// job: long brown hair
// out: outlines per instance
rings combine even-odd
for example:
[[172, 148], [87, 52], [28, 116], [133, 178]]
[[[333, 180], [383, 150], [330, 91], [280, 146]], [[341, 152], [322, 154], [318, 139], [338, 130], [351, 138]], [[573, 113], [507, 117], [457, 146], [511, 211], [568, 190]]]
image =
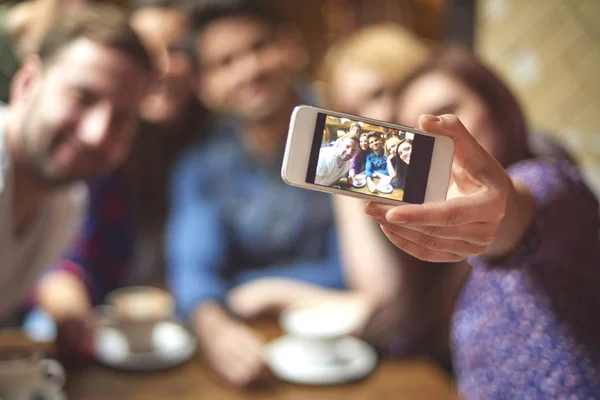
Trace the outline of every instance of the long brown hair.
[[528, 130], [523, 112], [515, 97], [498, 76], [487, 67], [472, 53], [455, 46], [441, 48], [433, 55], [431, 59], [407, 78], [401, 88], [405, 88], [412, 82], [428, 73], [435, 72], [441, 72], [449, 75], [468, 87], [480, 100], [486, 104], [495, 125], [504, 136], [502, 138], [505, 149], [505, 160], [498, 160], [506, 167], [514, 163], [531, 157], [531, 153], [527, 139]]

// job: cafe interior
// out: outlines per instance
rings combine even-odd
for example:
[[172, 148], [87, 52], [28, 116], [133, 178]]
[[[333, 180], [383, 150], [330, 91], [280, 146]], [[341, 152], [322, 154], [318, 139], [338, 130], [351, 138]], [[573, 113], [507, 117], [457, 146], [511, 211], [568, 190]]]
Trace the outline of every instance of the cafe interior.
[[[256, 159], [228, 162], [221, 130], [200, 142], [208, 161], [220, 157], [216, 163], [198, 164], [198, 184], [189, 192], [205, 190], [202, 212], [186, 214], [173, 209], [188, 206], [177, 187], [182, 186], [177, 160], [196, 144], [188, 135], [176, 133], [181, 127], [160, 113], [201, 121], [201, 132], [237, 111], [238, 125], [257, 123], [262, 107], [245, 112], [243, 105], [261, 101], [281, 80], [251, 70], [276, 59], [275, 51], [282, 51], [286, 72], [315, 96], [315, 105], [393, 123], [418, 125], [407, 117], [424, 100], [427, 113], [457, 114], [467, 129], [496, 130], [495, 110], [505, 106], [485, 98], [495, 92], [471, 90], [484, 101], [470, 104], [455, 85], [446, 93], [441, 88], [460, 62], [429, 63], [443, 48], [459, 47], [468, 61], [473, 53], [508, 90], [496, 98], [519, 107], [531, 132], [530, 157], [573, 164], [590, 194], [600, 196], [600, 84], [597, 78], [600, 56], [600, 2], [587, 0], [342, 0], [264, 1], [269, 13], [264, 21], [243, 12], [229, 17], [244, 27], [278, 18], [286, 38], [281, 50], [261, 42], [220, 63], [194, 59], [199, 51], [207, 58], [237, 41], [209, 22], [190, 45], [182, 31], [195, 32], [195, 12], [207, 3], [228, 3], [232, 0], [142, 1], [60, 0], [3, 1], [0, 5], [0, 54], [4, 60], [14, 22], [9, 10], [26, 7], [67, 19], [70, 11], [109, 2], [123, 9], [158, 69], [166, 71], [140, 104], [140, 119], [159, 128], [134, 143], [130, 156], [118, 171], [128, 178], [90, 183], [86, 223], [60, 259], [38, 275], [19, 310], [19, 322], [0, 323], [0, 399], [149, 400], [341, 399], [350, 400], [422, 399], [597, 398], [600, 394], [600, 335], [590, 345], [584, 339], [599, 326], [598, 318], [581, 328], [584, 334], [567, 338], [566, 357], [552, 324], [562, 324], [562, 299], [569, 296], [567, 284], [554, 284], [550, 278], [537, 285], [539, 263], [553, 264], [550, 258], [495, 258], [464, 253], [457, 262], [431, 262], [398, 248], [399, 239], [363, 212], [364, 203], [354, 208], [337, 199], [316, 203], [301, 190], [283, 195], [280, 162], [265, 163], [258, 174], [251, 172], [270, 148], [282, 149], [289, 120], [263, 125], [282, 127], [279, 143], [256, 133], [256, 146], [234, 145], [236, 158], [249, 148], [262, 147]], [[313, 260], [327, 247], [323, 236], [293, 230], [298, 226], [316, 229], [326, 223], [335, 228], [335, 268]], [[236, 88], [218, 77], [235, 69], [234, 76], [254, 76], [257, 82]], [[467, 69], [467, 84], [487, 86], [488, 75]], [[188, 91], [189, 103], [167, 104], [169, 90]], [[185, 68], [197, 68], [200, 84], [178, 82]], [[531, 235], [570, 230], [532, 222]], [[273, 195], [257, 194], [252, 181], [270, 179]], [[117, 188], [125, 188], [123, 204], [133, 205], [131, 218], [123, 218]], [[492, 264], [507, 272], [506, 280], [486, 280]], [[415, 95], [421, 78], [436, 74], [437, 83]], [[224, 266], [219, 271], [198, 272], [193, 268], [217, 260]], [[579, 294], [580, 307], [592, 307], [597, 296]], [[593, 256], [556, 258], [586, 266]], [[482, 103], [489, 120], [470, 123]], [[344, 133], [349, 122], [333, 118], [329, 123]], [[231, 97], [210, 96], [231, 85]], [[533, 252], [542, 241], [518, 245]], [[287, 236], [300, 239], [282, 250]], [[44, 23], [29, 22], [43, 36]], [[185, 65], [177, 51], [196, 60]], [[496, 157], [511, 175], [511, 163]], [[532, 373], [542, 364], [548, 376]], [[397, 231], [423, 232], [399, 225]], [[190, 108], [191, 119], [176, 110]], [[450, 106], [436, 104], [450, 96]], [[234, 191], [226, 187], [249, 181]], [[182, 230], [194, 223], [203, 228]], [[223, 42], [208, 42], [221, 34]], [[0, 72], [9, 83], [8, 69]], [[364, 123], [365, 130], [379, 129]]]

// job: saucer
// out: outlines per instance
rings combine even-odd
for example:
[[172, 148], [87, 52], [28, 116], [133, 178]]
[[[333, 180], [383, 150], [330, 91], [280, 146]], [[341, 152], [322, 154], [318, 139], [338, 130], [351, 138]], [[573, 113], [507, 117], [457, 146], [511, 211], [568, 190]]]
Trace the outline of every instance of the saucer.
[[361, 188], [365, 186], [366, 186], [367, 183], [366, 179], [359, 180], [355, 179], [353, 179], [351, 185], [356, 188]]
[[151, 371], [167, 369], [180, 365], [190, 359], [195, 353], [197, 346], [194, 336], [182, 325], [173, 321], [164, 321], [156, 324], [152, 331], [154, 350], [149, 352], [130, 352], [127, 337], [118, 329], [111, 326], [101, 326], [96, 333], [95, 342], [97, 360], [102, 364], [119, 369], [135, 371]]
[[344, 384], [364, 378], [373, 371], [377, 363], [377, 356], [375, 351], [368, 343], [353, 337], [343, 337], [336, 345], [336, 351], [341, 361], [330, 363], [319, 363], [309, 361], [306, 357], [302, 342], [292, 336], [286, 335], [274, 340], [265, 346], [265, 359], [271, 370], [276, 376], [282, 380], [294, 383], [316, 385]]
[[392, 193], [394, 189], [392, 185], [388, 183], [383, 184], [379, 183], [377, 186], [377, 190], [382, 193], [387, 194], [388, 194]]

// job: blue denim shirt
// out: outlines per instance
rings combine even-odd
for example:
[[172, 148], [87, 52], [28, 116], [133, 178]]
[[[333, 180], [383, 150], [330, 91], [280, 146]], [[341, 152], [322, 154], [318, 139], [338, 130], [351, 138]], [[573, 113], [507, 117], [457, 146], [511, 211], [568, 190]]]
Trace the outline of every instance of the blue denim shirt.
[[380, 173], [388, 176], [387, 163], [387, 158], [384, 152], [383, 156], [379, 156], [372, 151], [367, 155], [366, 160], [365, 172], [366, 177], [372, 177], [374, 173]]
[[280, 177], [282, 155], [274, 162], [253, 159], [241, 142], [239, 129], [234, 122], [225, 121], [217, 125], [214, 139], [187, 152], [179, 162], [172, 177], [171, 214], [167, 234], [168, 279], [181, 313], [188, 317], [204, 301], [222, 302], [230, 289], [242, 283], [268, 276], [291, 278], [330, 288], [344, 288], [344, 284], [332, 216], [330, 195], [287, 186]]

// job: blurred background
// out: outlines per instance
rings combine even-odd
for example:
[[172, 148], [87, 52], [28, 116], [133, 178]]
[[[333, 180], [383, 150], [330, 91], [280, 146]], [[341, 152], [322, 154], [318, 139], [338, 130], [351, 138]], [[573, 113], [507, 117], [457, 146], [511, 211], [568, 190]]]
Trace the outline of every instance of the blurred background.
[[[435, 42], [455, 42], [474, 49], [497, 72], [508, 82], [525, 109], [529, 123], [542, 132], [553, 135], [558, 141], [571, 151], [580, 163], [596, 193], [600, 195], [600, 81], [597, 74], [600, 61], [600, 1], [593, 0], [316, 0], [292, 1], [270, 0], [273, 7], [300, 27], [310, 54], [308, 73], [313, 76], [326, 49], [334, 42], [349, 35], [362, 27], [381, 22], [395, 22], [404, 25], [420, 36]], [[127, 5], [127, 0], [116, 0]]]
[[574, 154], [580, 163], [596, 193], [600, 195], [600, 82], [598, 78], [600, 62], [600, 1], [593, 0], [327, 0], [281, 1], [271, 0], [274, 7], [300, 27], [304, 35], [310, 54], [309, 73], [314, 73], [327, 47], [336, 40], [343, 38], [362, 27], [380, 22], [397, 22], [409, 28], [420, 36], [435, 42], [454, 42], [473, 48], [497, 72], [508, 82], [525, 109], [529, 123], [540, 131], [550, 134]]
[[304, 33], [311, 56], [312, 72], [326, 48], [335, 40], [346, 36], [361, 27], [379, 22], [392, 21], [403, 24], [422, 37], [435, 41], [459, 43], [475, 49], [511, 86], [524, 108], [530, 123], [541, 131], [552, 135], [578, 158], [596, 194], [600, 194], [600, 50], [600, 1], [594, 0], [321, 0], [306, 0], [301, 3], [289, 1], [272, 1], [274, 7], [299, 25]]

